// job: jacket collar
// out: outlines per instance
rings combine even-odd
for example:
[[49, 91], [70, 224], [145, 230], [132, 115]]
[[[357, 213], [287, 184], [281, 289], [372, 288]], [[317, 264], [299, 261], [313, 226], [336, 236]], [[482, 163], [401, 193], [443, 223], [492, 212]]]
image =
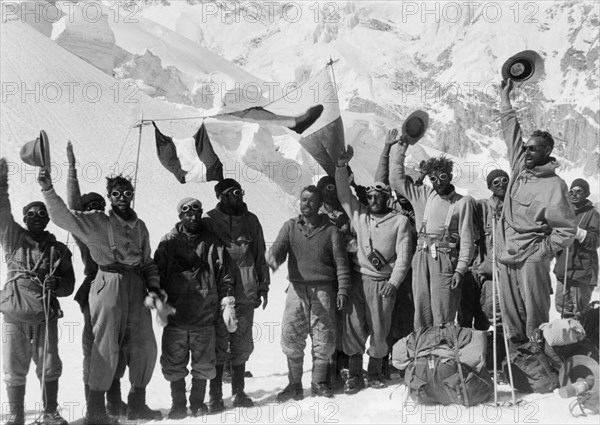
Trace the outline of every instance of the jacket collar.
[[119, 225], [124, 227], [125, 226], [129, 227], [133, 229], [137, 224], [138, 220], [138, 217], [136, 212], [132, 210], [133, 218], [130, 220], [125, 220], [118, 215], [111, 209], [109, 212], [109, 218], [114, 221], [116, 221]]
[[586, 199], [584, 203], [578, 208], [574, 205], [573, 205], [576, 214], [584, 213], [593, 208], [593, 203], [588, 199]]
[[215, 206], [214, 210], [218, 212], [220, 216], [227, 216], [240, 217], [244, 215], [248, 212], [247, 204], [243, 202], [241, 209], [241, 213], [238, 215], [232, 215], [225, 213], [222, 209], [222, 203], [220, 202]]
[[531, 177], [540, 178], [548, 177], [556, 175], [556, 170], [559, 166], [559, 164], [555, 158], [551, 156], [551, 160], [547, 163], [543, 165], [537, 166], [531, 169], [524, 168], [526, 175], [531, 175]]

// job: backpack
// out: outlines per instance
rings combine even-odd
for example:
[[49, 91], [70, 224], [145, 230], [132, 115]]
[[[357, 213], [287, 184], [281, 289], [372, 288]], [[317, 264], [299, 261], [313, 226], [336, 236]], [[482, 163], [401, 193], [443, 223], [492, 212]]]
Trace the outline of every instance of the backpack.
[[[411, 360], [407, 368], [405, 378], [411, 399], [419, 404], [460, 404], [466, 406], [470, 406], [486, 402], [491, 396], [493, 392], [493, 382], [485, 367], [478, 367], [473, 362], [469, 365], [460, 361], [469, 358], [474, 359], [478, 358], [485, 359], [485, 340], [480, 344], [470, 344], [476, 333], [485, 337], [485, 333], [479, 332], [453, 325], [449, 325], [444, 328], [426, 328], [418, 332], [413, 332], [407, 339], [407, 345]], [[473, 352], [467, 356], [468, 350], [479, 350], [483, 352]]]
[[446, 359], [436, 355], [430, 355], [426, 357], [419, 357], [407, 367], [405, 380], [408, 384], [411, 398], [415, 402], [426, 405], [439, 404], [445, 405], [454, 404], [460, 404], [466, 406], [471, 406], [488, 401], [493, 391], [493, 383], [491, 377], [485, 368], [478, 373], [468, 365], [462, 364], [451, 358]]
[[[554, 363], [539, 347], [536, 343], [528, 341], [517, 348], [516, 351], [509, 356], [511, 366], [514, 385], [514, 389], [526, 393], [548, 393], [559, 387], [558, 368]], [[503, 371], [506, 377], [510, 377], [507, 359], [502, 362]]]
[[600, 311], [599, 309], [600, 305], [600, 301], [594, 301], [589, 304], [588, 308], [582, 316], [581, 319], [581, 323], [586, 333], [587, 337], [596, 348], [596, 349], [600, 349], [599, 335], [600, 321]]

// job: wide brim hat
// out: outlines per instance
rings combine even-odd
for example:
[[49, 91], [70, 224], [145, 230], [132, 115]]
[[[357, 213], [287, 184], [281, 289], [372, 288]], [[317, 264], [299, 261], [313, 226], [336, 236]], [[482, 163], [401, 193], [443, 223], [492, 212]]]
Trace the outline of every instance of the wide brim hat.
[[406, 137], [409, 145], [413, 145], [421, 139], [425, 133], [428, 127], [429, 121], [429, 117], [427, 113], [421, 110], [417, 110], [408, 116], [403, 123], [402, 128], [402, 135]]
[[51, 163], [50, 158], [50, 148], [48, 136], [44, 130], [41, 130], [39, 137], [34, 140], [28, 142], [23, 145], [20, 152], [20, 156], [23, 162], [30, 165], [45, 168], [49, 168]]
[[514, 55], [507, 59], [502, 66], [502, 71], [501, 71], [503, 80], [506, 81], [511, 78], [517, 87], [525, 82], [535, 82], [541, 77], [544, 72], [544, 60], [537, 52], [530, 50], [525, 50]]
[[594, 381], [594, 387], [589, 389], [597, 392], [599, 383], [599, 364], [591, 357], [583, 355], [574, 355], [567, 359], [560, 369], [559, 374], [559, 383], [562, 388], [566, 385], [575, 383], [582, 380], [586, 380], [593, 377]]

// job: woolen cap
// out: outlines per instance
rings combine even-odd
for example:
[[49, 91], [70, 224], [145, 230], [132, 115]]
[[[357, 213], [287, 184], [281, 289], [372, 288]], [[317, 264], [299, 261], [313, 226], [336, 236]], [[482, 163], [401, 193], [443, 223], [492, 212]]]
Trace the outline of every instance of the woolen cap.
[[582, 188], [588, 194], [590, 193], [590, 189], [589, 184], [586, 180], [579, 178], [573, 181], [570, 187], [571, 189], [578, 186]]

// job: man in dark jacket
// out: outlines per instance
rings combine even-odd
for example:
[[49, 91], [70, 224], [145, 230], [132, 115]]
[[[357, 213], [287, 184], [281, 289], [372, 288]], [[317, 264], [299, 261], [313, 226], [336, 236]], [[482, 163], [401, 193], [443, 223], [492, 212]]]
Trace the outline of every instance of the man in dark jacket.
[[208, 413], [215, 413], [224, 410], [222, 387], [223, 366], [230, 359], [232, 366], [232, 391], [234, 407], [251, 407], [254, 402], [245, 394], [245, 365], [254, 349], [252, 333], [254, 309], [262, 305], [263, 309], [267, 306], [270, 280], [269, 271], [265, 259], [265, 242], [262, 227], [257, 217], [249, 211], [243, 200], [244, 192], [240, 184], [235, 179], [224, 179], [215, 186], [215, 193], [219, 202], [214, 209], [208, 212], [208, 216], [212, 219], [216, 228], [223, 230], [231, 242], [227, 250], [234, 263], [234, 282], [235, 312], [238, 322], [236, 332], [229, 333], [223, 320], [217, 320], [217, 358], [216, 375], [210, 382]]
[[192, 369], [192, 385], [190, 397], [190, 410], [195, 417], [209, 411], [204, 402], [207, 380], [215, 377], [216, 354], [215, 347], [215, 322], [219, 317], [219, 301], [231, 291], [233, 286], [232, 263], [226, 249], [217, 236], [207, 229], [202, 222], [202, 205], [199, 200], [192, 198], [184, 198], [177, 206], [180, 220], [171, 231], [162, 238], [154, 256], [161, 280], [161, 288], [167, 292], [169, 302], [177, 312], [169, 318], [162, 337], [162, 353], [160, 361], [165, 379], [171, 383], [172, 408], [169, 414], [169, 419], [179, 420], [187, 417], [185, 376], [189, 373], [187, 368], [191, 351]]
[[[90, 367], [92, 348], [94, 339], [89, 306], [89, 294], [92, 283], [98, 271], [98, 266], [92, 259], [89, 248], [79, 238], [73, 237], [79, 249], [84, 267], [85, 278], [75, 294], [75, 301], [79, 304], [84, 317], [84, 327], [82, 333], [83, 375], [85, 399], [88, 400]], [[102, 195], [92, 192], [81, 195], [77, 174], [76, 163], [72, 145], [70, 140], [67, 145], [67, 155], [69, 163], [69, 172], [67, 182], [67, 205], [71, 210], [83, 212], [84, 211], [91, 212], [95, 211], [104, 212], [106, 204]], [[112, 384], [106, 394], [106, 406], [108, 414], [116, 417], [126, 414], [127, 405], [121, 399], [121, 378], [125, 375], [126, 361], [123, 351], [119, 352], [119, 361]]]
[[287, 290], [287, 295], [282, 324], [281, 347], [287, 358], [289, 383], [277, 396], [277, 402], [284, 402], [292, 399], [299, 400], [303, 398], [302, 380], [304, 352], [307, 336], [310, 335], [312, 342], [312, 369], [311, 390], [313, 395], [318, 396], [331, 397], [331, 392], [326, 382], [328, 361], [335, 349], [335, 308], [344, 309], [348, 303], [350, 280], [349, 260], [346, 252], [344, 238], [327, 216], [319, 213], [322, 202], [322, 193], [314, 186], [307, 186], [301, 191], [300, 202], [301, 215], [287, 221], [280, 231], [268, 254], [268, 264], [275, 271], [288, 257], [288, 277], [291, 283]]
[[[554, 270], [557, 280], [557, 289], [555, 297], [555, 304], [557, 311], [567, 317], [574, 317], [578, 319], [584, 314], [590, 301], [593, 286], [597, 285], [598, 275], [598, 255], [597, 250], [600, 246], [599, 232], [600, 228], [600, 215], [588, 198], [590, 194], [589, 183], [583, 179], [575, 179], [572, 183], [569, 192], [569, 196], [575, 210], [577, 227], [574, 244], [567, 250], [563, 250], [559, 252]], [[567, 280], [565, 283], [565, 262], [567, 266]]]
[[[75, 280], [70, 251], [65, 245], [57, 241], [55, 236], [45, 230], [50, 220], [45, 204], [41, 202], [31, 202], [23, 208], [23, 219], [26, 229], [16, 223], [12, 215], [8, 192], [8, 170], [6, 160], [0, 157], [0, 240], [7, 266], [7, 280], [0, 296], [0, 310], [4, 315], [2, 351], [3, 376], [7, 386], [7, 425], [23, 425], [25, 420], [24, 401], [26, 378], [32, 359], [36, 365], [36, 373], [42, 385], [44, 408], [43, 423], [47, 425], [66, 425], [67, 421], [63, 419], [57, 411], [58, 380], [62, 373], [62, 364], [58, 351], [58, 319], [62, 314], [56, 297], [65, 297], [73, 292]], [[28, 310], [22, 309], [27, 303], [17, 305], [11, 302], [18, 294], [30, 301]], [[49, 344], [45, 348], [45, 338]]]

